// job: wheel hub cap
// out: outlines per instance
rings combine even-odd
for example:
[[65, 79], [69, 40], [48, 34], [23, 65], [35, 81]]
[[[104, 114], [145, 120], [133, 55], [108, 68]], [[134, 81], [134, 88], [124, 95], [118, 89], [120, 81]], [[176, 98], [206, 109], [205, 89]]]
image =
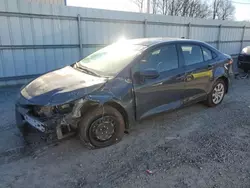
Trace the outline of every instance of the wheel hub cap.
[[97, 139], [101, 141], [105, 141], [111, 138], [115, 131], [115, 123], [112, 117], [102, 117], [93, 122], [93, 125], [92, 132]]

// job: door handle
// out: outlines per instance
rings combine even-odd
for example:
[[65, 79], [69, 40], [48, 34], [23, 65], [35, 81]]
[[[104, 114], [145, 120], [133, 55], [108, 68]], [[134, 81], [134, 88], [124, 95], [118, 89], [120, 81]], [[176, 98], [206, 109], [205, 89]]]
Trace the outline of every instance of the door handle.
[[190, 81], [194, 79], [194, 76], [190, 74], [186, 76], [185, 81], [189, 82]]
[[158, 86], [163, 85], [163, 82], [158, 83], [151, 85], [153, 86]]
[[213, 65], [209, 64], [208, 67], [211, 71], [212, 67], [213, 69]]
[[184, 80], [185, 76], [183, 75], [177, 75], [176, 80]]

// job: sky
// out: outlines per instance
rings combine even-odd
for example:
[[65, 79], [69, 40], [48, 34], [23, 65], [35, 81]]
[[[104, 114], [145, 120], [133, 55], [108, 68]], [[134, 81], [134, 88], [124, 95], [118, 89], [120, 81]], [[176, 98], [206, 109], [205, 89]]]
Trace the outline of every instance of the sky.
[[[70, 6], [75, 6], [86, 7], [97, 8], [114, 10], [127, 11], [131, 11], [135, 12], [138, 11], [138, 7], [131, 1], [133, 0], [67, 0], [67, 5]], [[250, 0], [232, 0], [233, 3], [236, 9], [235, 15], [235, 19], [238, 21], [250, 20]], [[238, 3], [234, 3], [236, 2], [240, 2], [243, 4]]]
[[[235, 16], [236, 20], [240, 21], [249, 20], [250, 22], [250, 4], [250, 0], [235, 0], [235, 2], [242, 2], [242, 4], [239, 3], [233, 3], [236, 9], [236, 11]], [[249, 3], [249, 4], [243, 4], [244, 3]]]

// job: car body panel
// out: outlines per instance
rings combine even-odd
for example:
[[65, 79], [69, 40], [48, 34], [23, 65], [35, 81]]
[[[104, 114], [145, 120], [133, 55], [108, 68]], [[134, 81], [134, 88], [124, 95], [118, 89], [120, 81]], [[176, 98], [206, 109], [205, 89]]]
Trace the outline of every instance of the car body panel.
[[125, 121], [129, 121], [132, 125], [134, 121], [135, 123], [135, 104], [134, 97], [132, 80], [129, 77], [130, 73], [126, 71], [126, 76], [122, 77], [118, 76], [117, 77], [113, 79], [108, 81], [101, 89], [97, 90], [86, 96], [86, 100], [88, 100], [97, 104], [100, 105], [111, 104], [109, 105], [115, 104], [121, 107], [124, 111], [125, 112], [128, 119]]
[[[139, 64], [141, 59], [154, 50], [163, 46], [176, 43], [171, 40], [167, 42], [162, 42], [151, 46], [146, 50], [133, 62], [131, 67], [132, 71], [132, 77], [134, 90], [136, 114], [136, 120], [140, 120], [149, 116], [162, 112], [175, 109], [182, 105], [182, 99], [184, 95], [184, 78], [185, 74], [183, 66], [183, 61], [178, 55], [179, 67], [173, 70], [161, 72], [158, 78], [154, 79], [146, 79], [144, 83], [137, 83], [133, 75], [135, 71], [133, 70], [135, 66]], [[176, 45], [177, 54], [179, 53]]]
[[83, 73], [69, 66], [68, 66], [61, 69], [47, 73], [41, 76], [34, 80], [25, 87], [21, 91], [22, 96], [26, 98], [30, 103], [38, 105], [58, 105], [70, 102], [77, 99], [81, 98], [95, 90], [100, 88], [107, 80], [106, 78], [101, 78]]
[[168, 110], [175, 109], [182, 105], [182, 97], [184, 94], [184, 73], [183, 68], [181, 68], [173, 71], [169, 71], [165, 73], [161, 73], [158, 79], [145, 80], [145, 83], [141, 84], [134, 84], [134, 88], [136, 105], [136, 111], [137, 119], [141, 119], [153, 114], [161, 112]]
[[[210, 92], [214, 83], [214, 80], [218, 79], [218, 78], [226, 75], [227, 79], [228, 77], [228, 71], [227, 74], [224, 70], [225, 59], [230, 59], [230, 56], [224, 55], [222, 54], [212, 47], [204, 43], [196, 42], [198, 41], [186, 42], [188, 41], [183, 42], [179, 41], [178, 44], [180, 50], [182, 44], [195, 45], [209, 49], [210, 51], [216, 55], [213, 59], [194, 64], [191, 65], [184, 65], [185, 69], [185, 98], [183, 102], [184, 105], [188, 105], [194, 103], [195, 103], [206, 100], [207, 96]], [[223, 69], [223, 71], [217, 70], [217, 67]], [[182, 53], [181, 55], [184, 60], [184, 57]], [[185, 60], [184, 63], [185, 64]]]
[[197, 65], [187, 67], [185, 70], [186, 70], [185, 85], [185, 95], [184, 104], [192, 102], [196, 100], [203, 100], [205, 99], [208, 92], [208, 88], [213, 75], [212, 76], [212, 71], [209, 67], [209, 66], [205, 64], [199, 67], [195, 66]]

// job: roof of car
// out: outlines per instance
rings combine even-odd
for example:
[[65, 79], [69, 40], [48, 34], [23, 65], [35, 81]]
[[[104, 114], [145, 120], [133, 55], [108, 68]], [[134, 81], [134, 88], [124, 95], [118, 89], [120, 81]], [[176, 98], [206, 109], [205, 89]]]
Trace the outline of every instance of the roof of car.
[[142, 45], [145, 46], [149, 46], [161, 43], [173, 41], [190, 41], [195, 42], [193, 41], [200, 42], [202, 41], [193, 40], [189, 39], [177, 38], [137, 38], [139, 39], [134, 39], [126, 40], [126, 42], [128, 42], [132, 44]]

